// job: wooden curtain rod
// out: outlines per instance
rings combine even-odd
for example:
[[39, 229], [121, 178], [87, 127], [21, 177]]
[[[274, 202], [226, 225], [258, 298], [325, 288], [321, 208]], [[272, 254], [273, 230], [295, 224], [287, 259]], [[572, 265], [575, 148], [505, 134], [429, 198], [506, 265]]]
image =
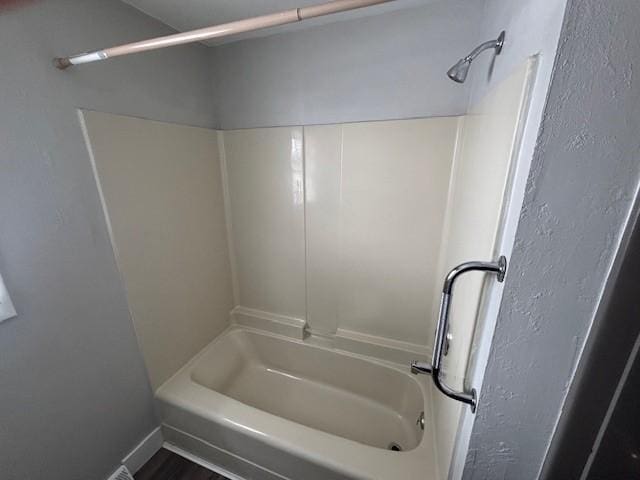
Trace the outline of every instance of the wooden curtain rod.
[[78, 54], [74, 56], [54, 58], [54, 65], [61, 70], [76, 65], [104, 60], [110, 58], [200, 41], [282, 25], [299, 22], [308, 19], [385, 3], [396, 0], [336, 0], [330, 2], [307, 7], [298, 8], [227, 23], [186, 32], [169, 35], [113, 47], [101, 50]]

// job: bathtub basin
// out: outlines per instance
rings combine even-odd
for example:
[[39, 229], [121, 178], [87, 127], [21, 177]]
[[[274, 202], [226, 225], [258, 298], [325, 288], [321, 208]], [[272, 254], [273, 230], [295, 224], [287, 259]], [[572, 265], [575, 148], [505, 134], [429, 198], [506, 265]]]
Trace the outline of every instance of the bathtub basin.
[[[156, 395], [163, 423], [163, 431], [168, 442], [246, 479], [330, 480], [335, 479], [437, 479], [428, 385], [423, 379], [410, 375], [407, 368], [253, 329], [234, 327], [222, 334], [159, 389]], [[423, 414], [426, 419], [424, 432], [418, 424]]]

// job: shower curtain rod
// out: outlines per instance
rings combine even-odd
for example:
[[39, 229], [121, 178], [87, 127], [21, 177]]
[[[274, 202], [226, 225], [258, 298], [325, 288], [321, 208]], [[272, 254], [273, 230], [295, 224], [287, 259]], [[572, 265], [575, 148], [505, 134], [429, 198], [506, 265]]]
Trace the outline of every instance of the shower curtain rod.
[[120, 56], [216, 38], [302, 21], [308, 19], [390, 2], [396, 0], [337, 0], [307, 7], [297, 8], [218, 25], [122, 45], [101, 50], [78, 54], [74, 56], [54, 58], [54, 64], [57, 68], [62, 70], [74, 65], [94, 62]]

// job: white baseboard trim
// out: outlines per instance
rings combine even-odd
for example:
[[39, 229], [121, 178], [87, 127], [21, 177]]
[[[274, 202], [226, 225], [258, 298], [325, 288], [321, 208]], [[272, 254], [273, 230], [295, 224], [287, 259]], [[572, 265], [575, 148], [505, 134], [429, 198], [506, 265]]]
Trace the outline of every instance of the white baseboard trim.
[[277, 314], [241, 306], [237, 306], [229, 313], [234, 324], [265, 330], [298, 339], [303, 339], [306, 322], [304, 319]]
[[192, 462], [220, 475], [221, 475], [229, 480], [247, 480], [223, 468], [213, 464], [179, 447], [167, 442], [165, 442], [162, 447]]
[[157, 427], [138, 444], [121, 462], [128, 470], [134, 474], [145, 464], [162, 448], [164, 441], [163, 435], [160, 427]]

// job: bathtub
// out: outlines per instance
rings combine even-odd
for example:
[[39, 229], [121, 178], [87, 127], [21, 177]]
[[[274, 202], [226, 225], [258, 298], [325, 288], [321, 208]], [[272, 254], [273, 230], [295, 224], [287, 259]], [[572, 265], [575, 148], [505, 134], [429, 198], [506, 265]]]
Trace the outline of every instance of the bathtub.
[[170, 444], [245, 479], [336, 480], [354, 479], [407, 480], [434, 480], [438, 478], [435, 458], [429, 387], [424, 378], [411, 375], [407, 367], [333, 349], [262, 331], [236, 326], [223, 333], [160, 388], [156, 393], [165, 439]]

